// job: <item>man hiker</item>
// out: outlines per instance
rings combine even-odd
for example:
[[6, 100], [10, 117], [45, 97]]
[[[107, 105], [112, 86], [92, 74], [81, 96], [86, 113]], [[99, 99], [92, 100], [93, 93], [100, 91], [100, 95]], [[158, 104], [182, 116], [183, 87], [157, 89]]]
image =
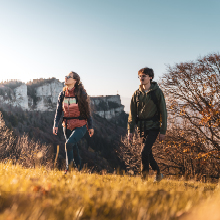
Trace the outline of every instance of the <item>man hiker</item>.
[[[154, 73], [153, 69], [149, 68], [143, 68], [138, 71], [138, 77], [140, 80], [140, 84], [139, 89], [135, 91], [132, 97], [130, 106], [130, 110], [128, 120], [128, 137], [129, 141], [133, 139], [133, 133], [136, 125], [137, 125], [137, 129], [140, 135], [143, 139], [144, 146], [141, 153], [142, 165], [142, 179], [147, 180], [149, 172], [149, 164], [156, 173], [155, 182], [159, 182], [163, 178], [163, 174], [161, 173], [158, 165], [153, 156], [152, 151], [152, 147], [159, 133], [159, 140], [161, 141], [165, 139], [165, 137], [167, 126], [167, 114], [166, 105], [163, 93], [156, 82], [151, 82], [154, 77]], [[162, 125], [160, 124], [162, 119]]]

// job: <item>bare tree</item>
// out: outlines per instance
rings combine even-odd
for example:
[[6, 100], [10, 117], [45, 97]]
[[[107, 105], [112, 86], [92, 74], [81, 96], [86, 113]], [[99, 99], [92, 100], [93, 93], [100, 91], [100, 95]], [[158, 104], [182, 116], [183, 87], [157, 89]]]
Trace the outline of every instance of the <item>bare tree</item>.
[[166, 169], [172, 168], [176, 168], [180, 174], [190, 173], [194, 175], [199, 173], [216, 175], [219, 171], [220, 147], [220, 104], [219, 100], [220, 96], [220, 55], [216, 54], [211, 54], [192, 62], [188, 62], [177, 64], [173, 67], [169, 66], [167, 72], [162, 78], [160, 85], [165, 94], [167, 101], [167, 106], [169, 119], [167, 137], [166, 141], [155, 148], [159, 159], [166, 162], [162, 163]]
[[117, 150], [118, 157], [123, 161], [126, 167], [126, 172], [128, 172], [132, 174], [136, 174], [140, 172], [141, 170], [141, 152], [143, 148], [143, 141], [140, 137], [136, 129], [133, 137], [133, 141], [128, 141], [128, 138], [126, 134], [126, 136], [121, 138], [121, 141]]
[[180, 124], [181, 127], [182, 122], [188, 123], [191, 127], [190, 131], [192, 132], [195, 139], [206, 145], [206, 149], [209, 151], [220, 151], [220, 104], [219, 100], [220, 96], [220, 55], [216, 54], [212, 54], [193, 62], [188, 62], [177, 64], [173, 67], [169, 66], [166, 74], [162, 78], [160, 85], [167, 98], [167, 103], [168, 113], [175, 122]]

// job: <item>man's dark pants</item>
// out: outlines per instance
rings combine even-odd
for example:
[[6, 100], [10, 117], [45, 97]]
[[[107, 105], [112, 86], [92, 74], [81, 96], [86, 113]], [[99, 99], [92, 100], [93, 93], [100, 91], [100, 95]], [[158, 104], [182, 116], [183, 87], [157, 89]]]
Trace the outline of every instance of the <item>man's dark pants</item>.
[[147, 171], [145, 172], [149, 173], [149, 164], [153, 170], [158, 172], [156, 173], [159, 174], [160, 172], [159, 166], [158, 165], [153, 156], [152, 151], [152, 147], [159, 133], [159, 130], [147, 130], [146, 132], [145, 130], [145, 135], [143, 139], [144, 147], [141, 154], [142, 158], [142, 172]]

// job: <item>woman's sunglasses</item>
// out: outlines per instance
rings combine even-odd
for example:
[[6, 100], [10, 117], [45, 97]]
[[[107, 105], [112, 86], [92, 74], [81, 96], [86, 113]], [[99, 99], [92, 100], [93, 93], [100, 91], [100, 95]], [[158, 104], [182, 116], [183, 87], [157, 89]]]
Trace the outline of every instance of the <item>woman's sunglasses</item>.
[[71, 78], [75, 79], [69, 75], [70, 76], [66, 76], [64, 77], [68, 79]]

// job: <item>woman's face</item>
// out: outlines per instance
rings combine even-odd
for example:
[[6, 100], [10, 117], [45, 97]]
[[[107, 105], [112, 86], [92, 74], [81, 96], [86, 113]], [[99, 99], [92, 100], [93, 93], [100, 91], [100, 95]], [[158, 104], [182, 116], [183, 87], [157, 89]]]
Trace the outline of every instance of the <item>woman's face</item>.
[[76, 81], [77, 80], [73, 78], [73, 73], [69, 73], [66, 77], [65, 75], [65, 85], [70, 86], [75, 86]]

